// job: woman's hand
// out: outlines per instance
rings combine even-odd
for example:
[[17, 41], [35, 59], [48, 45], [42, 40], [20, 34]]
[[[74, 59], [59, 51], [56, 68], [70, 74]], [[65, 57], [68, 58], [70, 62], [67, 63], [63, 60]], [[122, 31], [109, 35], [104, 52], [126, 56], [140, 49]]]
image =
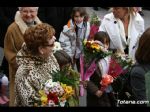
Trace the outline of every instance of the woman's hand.
[[80, 81], [80, 82], [86, 90], [87, 87], [87, 82], [89, 81]]
[[98, 97], [101, 97], [103, 93], [103, 92], [99, 90], [94, 94]]

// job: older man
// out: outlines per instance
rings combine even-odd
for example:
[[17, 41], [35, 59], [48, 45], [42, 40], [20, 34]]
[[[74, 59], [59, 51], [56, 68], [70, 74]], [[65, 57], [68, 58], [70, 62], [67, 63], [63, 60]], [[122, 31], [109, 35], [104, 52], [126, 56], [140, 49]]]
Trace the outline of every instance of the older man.
[[10, 84], [9, 89], [10, 101], [9, 106], [14, 106], [14, 87], [15, 75], [17, 68], [16, 60], [16, 56], [17, 52], [21, 49], [22, 43], [24, 42], [23, 35], [24, 34], [26, 29], [31, 26], [37, 24], [41, 23], [41, 22], [37, 16], [38, 12], [38, 7], [19, 7], [19, 11], [17, 11], [15, 17], [14, 21], [8, 28], [5, 36], [4, 43], [4, 54], [9, 64], [9, 76]]

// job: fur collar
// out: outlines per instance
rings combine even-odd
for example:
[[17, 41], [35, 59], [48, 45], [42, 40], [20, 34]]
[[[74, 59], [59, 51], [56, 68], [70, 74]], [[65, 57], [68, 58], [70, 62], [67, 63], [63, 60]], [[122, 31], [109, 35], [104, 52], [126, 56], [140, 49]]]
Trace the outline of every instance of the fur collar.
[[[20, 11], [17, 11], [15, 17], [15, 22], [19, 27], [23, 35], [25, 32], [25, 31], [28, 27], [24, 21], [22, 19], [20, 15]], [[36, 24], [37, 23], [38, 24], [42, 23], [37, 16], [35, 19]]]

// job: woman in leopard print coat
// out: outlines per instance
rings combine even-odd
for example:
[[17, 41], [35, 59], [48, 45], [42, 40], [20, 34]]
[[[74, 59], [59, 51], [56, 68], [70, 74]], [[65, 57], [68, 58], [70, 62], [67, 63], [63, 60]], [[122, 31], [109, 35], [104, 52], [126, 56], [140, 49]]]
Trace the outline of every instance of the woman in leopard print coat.
[[55, 70], [53, 71], [59, 70], [59, 66], [52, 52], [53, 47], [54, 45], [55, 39], [54, 35], [55, 31], [52, 26], [49, 25], [45, 23], [44, 23], [37, 25], [34, 27], [29, 28], [25, 33], [24, 36], [25, 43], [22, 45], [22, 49], [18, 52], [16, 60], [19, 67], [16, 73], [15, 80], [15, 105], [18, 106], [33, 106], [33, 97], [35, 98], [39, 98], [39, 94], [38, 91], [42, 88], [42, 84], [44, 84], [48, 79], [52, 78], [51, 75], [52, 71]]

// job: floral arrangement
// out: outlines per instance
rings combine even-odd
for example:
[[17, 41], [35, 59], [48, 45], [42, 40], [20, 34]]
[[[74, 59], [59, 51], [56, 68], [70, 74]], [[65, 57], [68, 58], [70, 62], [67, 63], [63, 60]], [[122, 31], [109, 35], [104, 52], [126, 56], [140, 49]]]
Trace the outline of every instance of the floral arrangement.
[[111, 58], [109, 69], [108, 74], [112, 75], [115, 79], [117, 76], [122, 75], [128, 73], [128, 70], [129, 72], [131, 68], [134, 63], [134, 62], [131, 58], [130, 59], [128, 55], [122, 54], [120, 54], [116, 53], [118, 54], [113, 54]]
[[[81, 54], [80, 57], [80, 81], [83, 82], [89, 80], [90, 77], [92, 76], [96, 69], [97, 68], [96, 63], [98, 60], [112, 54], [112, 52], [110, 52], [103, 47], [103, 44], [97, 41], [88, 41], [84, 40], [83, 43], [83, 50], [84, 54]], [[80, 96], [83, 96], [84, 94], [84, 89], [82, 83], [80, 85]]]
[[112, 84], [114, 90], [119, 92], [120, 91], [122, 90], [122, 87], [119, 87], [122, 85], [119, 83], [115, 83], [119, 80], [117, 79], [124, 78], [128, 78], [129, 72], [130, 71], [132, 66], [134, 63], [132, 59], [131, 58], [130, 59], [128, 55], [120, 54], [116, 53], [118, 54], [113, 54], [111, 55], [111, 59], [109, 65], [108, 74], [106, 74], [102, 76], [102, 80], [100, 82], [101, 86], [100, 90], [103, 91], [105, 91], [110, 84]]
[[84, 40], [83, 43], [83, 49], [85, 61], [85, 63], [90, 64], [95, 58], [97, 60], [98, 58], [98, 60], [107, 56], [111, 55], [113, 53], [104, 48], [103, 44], [98, 41], [93, 41], [95, 40], [88, 41]]
[[40, 91], [39, 92], [40, 98], [39, 100], [35, 100], [34, 102], [34, 106], [51, 107], [64, 107], [69, 106], [68, 102], [69, 98], [71, 98], [75, 93], [75, 91], [74, 86], [76, 85], [75, 81], [77, 80], [75, 79], [70, 76], [66, 74], [68, 72], [64, 72], [67, 70], [65, 70], [61, 71], [53, 72], [52, 75], [53, 79], [51, 79], [47, 80], [43, 85], [42, 83], [42, 87]]
[[106, 74], [102, 76], [102, 80], [100, 81], [101, 87], [100, 91], [101, 89], [101, 91], [105, 91], [108, 86], [112, 83], [113, 83], [114, 78], [110, 75]]
[[112, 76], [114, 79], [112, 85], [114, 91], [117, 92], [121, 92], [124, 86], [124, 84], [129, 77], [130, 71], [132, 67], [135, 62], [130, 58], [129, 57], [129, 56], [124, 54], [120, 54], [116, 53], [118, 54], [113, 54], [111, 57], [110, 65], [109, 67], [108, 74]]
[[93, 16], [92, 14], [90, 24], [91, 26], [90, 31], [90, 35], [88, 40], [92, 40], [94, 38], [94, 34], [98, 32], [100, 24], [101, 24], [101, 20], [100, 19], [95, 12], [94, 14], [93, 12]]
[[93, 13], [91, 17], [90, 25], [91, 23], [91, 25], [95, 25], [100, 26], [101, 21], [99, 17], [98, 17], [96, 13]]

